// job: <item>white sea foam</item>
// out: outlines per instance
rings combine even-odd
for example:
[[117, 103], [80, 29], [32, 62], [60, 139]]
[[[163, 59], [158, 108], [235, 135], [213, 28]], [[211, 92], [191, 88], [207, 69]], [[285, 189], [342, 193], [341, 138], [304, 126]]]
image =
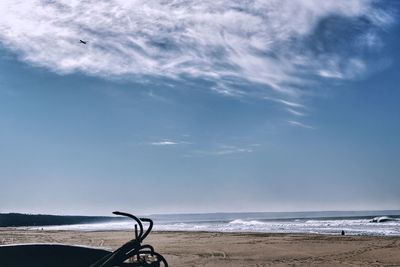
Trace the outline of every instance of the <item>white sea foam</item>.
[[[306, 233], [329, 234], [339, 234], [343, 229], [347, 235], [369, 235], [392, 236], [400, 236], [400, 220], [381, 223], [371, 223], [369, 219], [332, 219], [322, 220], [314, 219], [306, 220], [302, 219], [290, 220], [256, 220], [236, 219], [231, 221], [195, 222], [169, 222], [155, 221], [154, 231], [205, 231], [228, 232], [249, 232], [272, 233]], [[42, 227], [46, 230], [77, 230], [90, 231], [113, 230], [130, 230], [134, 229], [134, 223], [129, 221], [122, 222], [112, 222], [89, 224], [84, 224], [57, 226]]]

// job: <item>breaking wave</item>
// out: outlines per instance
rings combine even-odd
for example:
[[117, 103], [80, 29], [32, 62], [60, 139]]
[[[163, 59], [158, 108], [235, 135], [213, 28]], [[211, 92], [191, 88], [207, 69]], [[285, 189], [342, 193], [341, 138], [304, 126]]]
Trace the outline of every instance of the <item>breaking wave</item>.
[[[372, 223], [370, 219], [302, 219], [280, 220], [257, 220], [236, 219], [228, 221], [211, 221], [206, 222], [202, 221], [186, 222], [169, 222], [155, 221], [154, 231], [200, 231], [223, 232], [246, 232], [269, 233], [299, 233], [322, 234], [340, 234], [342, 230], [348, 235], [396, 236], [400, 236], [400, 220], [396, 220], [379, 223]], [[46, 230], [71, 230], [94, 231], [117, 230], [133, 230], [134, 224], [128, 220], [124, 222], [116, 222], [55, 226], [42, 227]], [[28, 229], [37, 229], [37, 227]]]

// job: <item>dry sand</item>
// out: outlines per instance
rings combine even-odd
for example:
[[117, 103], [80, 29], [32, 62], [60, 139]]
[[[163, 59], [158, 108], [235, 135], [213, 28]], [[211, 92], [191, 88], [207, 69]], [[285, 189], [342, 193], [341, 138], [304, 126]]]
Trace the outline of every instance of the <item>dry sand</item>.
[[[144, 242], [153, 245], [159, 253], [165, 256], [171, 266], [296, 266], [400, 266], [400, 237], [361, 237], [294, 234], [269, 234], [233, 233], [182, 232], [153, 232]], [[34, 242], [46, 243], [50, 242], [85, 245], [115, 249], [133, 236], [131, 232], [116, 231], [100, 232], [56, 231], [39, 231], [4, 228], [0, 230], [0, 244], [8, 244]]]

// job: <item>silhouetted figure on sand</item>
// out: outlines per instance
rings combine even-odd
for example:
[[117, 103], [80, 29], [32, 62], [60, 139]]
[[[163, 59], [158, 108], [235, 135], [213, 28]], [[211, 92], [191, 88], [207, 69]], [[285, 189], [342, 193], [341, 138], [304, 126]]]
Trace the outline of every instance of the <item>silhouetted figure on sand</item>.
[[341, 232], [342, 237], [343, 236], [345, 235], [345, 231], [343, 229]]

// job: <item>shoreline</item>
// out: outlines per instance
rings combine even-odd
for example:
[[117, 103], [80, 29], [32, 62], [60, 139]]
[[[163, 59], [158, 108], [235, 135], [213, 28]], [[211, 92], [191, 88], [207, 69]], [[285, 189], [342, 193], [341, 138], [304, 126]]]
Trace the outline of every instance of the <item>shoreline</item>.
[[[185, 230], [152, 230], [151, 234], [176, 233], [176, 234], [185, 233], [193, 233], [216, 234], [228, 234], [259, 235], [279, 235], [283, 236], [287, 235], [322, 236], [342, 236], [341, 232], [333, 233], [317, 233], [295, 232], [272, 232], [250, 231], [217, 231], [197, 230], [193, 231]], [[120, 229], [100, 230], [94, 230], [56, 229], [47, 229], [44, 225], [42, 230], [41, 227], [28, 227], [0, 227], [0, 233], [3, 231], [18, 231], [49, 232], [59, 232], [74, 233], [72, 232], [81, 233], [93, 233], [100, 232], [98, 233], [107, 232], [111, 233], [114, 232], [129, 232], [133, 233], [133, 230]], [[400, 238], [400, 235], [389, 235], [367, 234], [353, 234], [346, 232], [344, 236], [349, 237], [369, 237], [386, 238], [384, 237], [393, 238]]]
[[[171, 231], [171, 232], [158, 231], [151, 233], [144, 243], [150, 244], [167, 259], [171, 266], [293, 266], [400, 266], [400, 237], [394, 236], [349, 236], [317, 234], [256, 233], [196, 232]], [[37, 243], [60, 243], [105, 248], [114, 250], [133, 237], [133, 231], [98, 231], [38, 230], [25, 230], [14, 228], [0, 228], [0, 244]]]

